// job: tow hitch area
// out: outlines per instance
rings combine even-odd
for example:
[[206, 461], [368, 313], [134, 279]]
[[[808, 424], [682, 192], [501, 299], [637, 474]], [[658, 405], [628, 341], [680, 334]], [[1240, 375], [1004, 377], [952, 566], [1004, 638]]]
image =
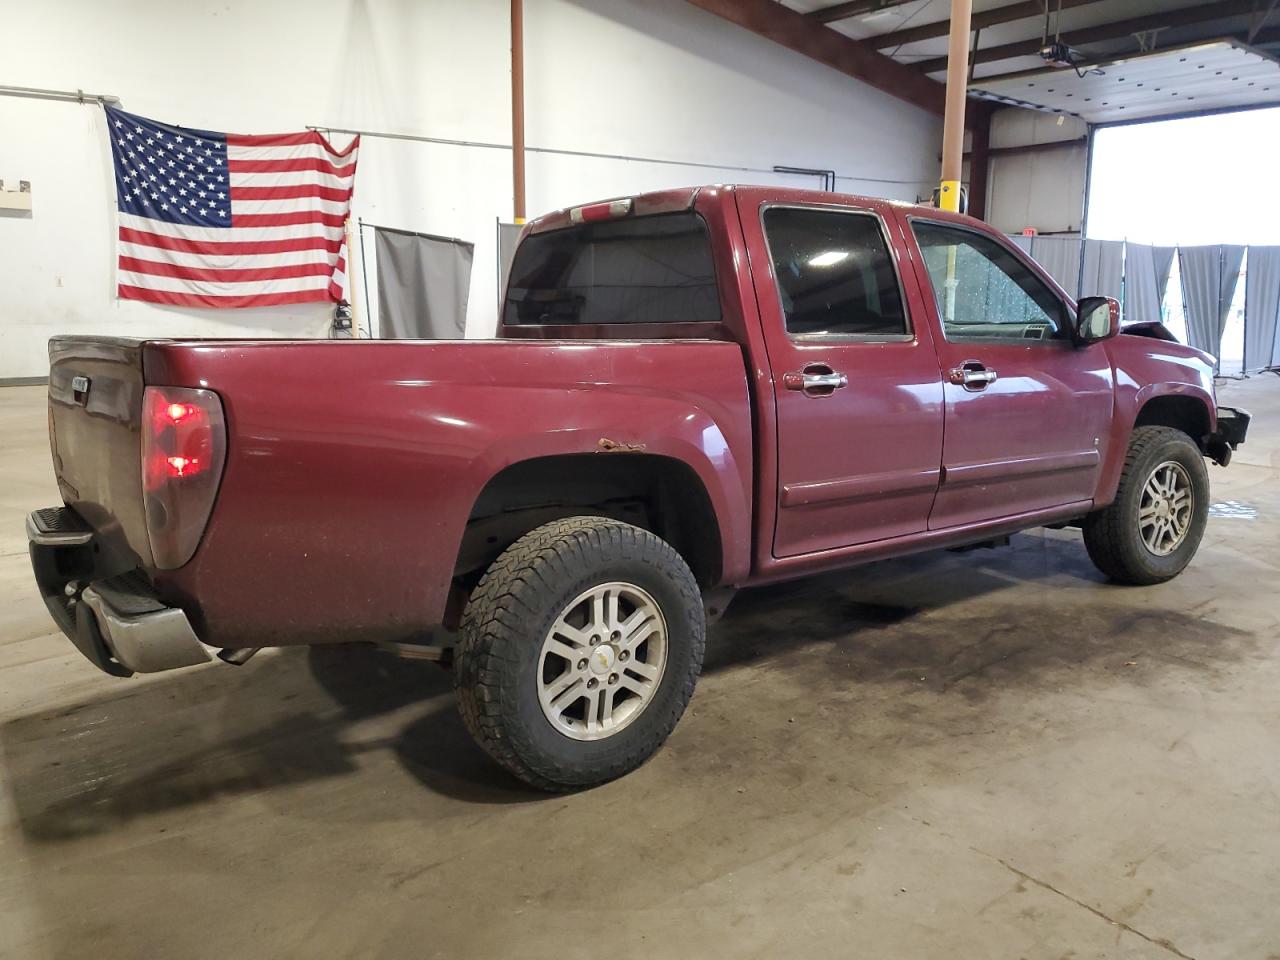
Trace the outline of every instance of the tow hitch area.
[[32, 567], [42, 598], [58, 626], [88, 660], [108, 674], [124, 677], [202, 663], [210, 659], [208, 649], [198, 640], [183, 610], [164, 605], [154, 594], [149, 583], [137, 571], [115, 572], [99, 568], [93, 547], [94, 531], [72, 510], [63, 506], [37, 510], [28, 517], [27, 529]]

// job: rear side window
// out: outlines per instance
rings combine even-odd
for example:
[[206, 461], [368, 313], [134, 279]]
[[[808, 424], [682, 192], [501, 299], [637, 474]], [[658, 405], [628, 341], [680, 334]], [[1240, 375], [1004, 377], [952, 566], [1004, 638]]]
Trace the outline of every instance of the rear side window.
[[674, 322], [718, 322], [722, 317], [706, 223], [695, 213], [683, 212], [586, 224], [527, 237], [516, 249], [502, 317], [505, 325], [636, 324]]
[[763, 222], [783, 307], [787, 332], [793, 336], [808, 338], [849, 337], [889, 337], [909, 334], [896, 274], [877, 217], [867, 214], [825, 210], [777, 207], [765, 210]]

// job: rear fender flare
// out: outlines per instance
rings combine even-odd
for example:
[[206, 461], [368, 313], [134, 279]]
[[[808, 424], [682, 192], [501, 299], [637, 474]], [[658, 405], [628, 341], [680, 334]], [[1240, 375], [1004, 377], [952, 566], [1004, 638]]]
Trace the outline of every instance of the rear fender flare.
[[591, 423], [527, 433], [491, 444], [473, 461], [471, 508], [489, 483], [505, 469], [525, 461], [553, 456], [589, 454], [604, 457], [624, 457], [642, 453], [671, 459], [689, 466], [702, 484], [716, 515], [721, 537], [722, 582], [731, 583], [741, 580], [749, 573], [751, 508], [748, 490], [743, 488], [740, 477], [750, 477], [751, 464], [743, 469], [721, 428], [705, 411], [675, 402], [663, 402], [660, 416], [651, 399], [646, 400], [642, 427], [616, 428], [617, 422], [637, 423], [633, 398], [630, 416], [619, 416], [617, 410], [607, 409]]

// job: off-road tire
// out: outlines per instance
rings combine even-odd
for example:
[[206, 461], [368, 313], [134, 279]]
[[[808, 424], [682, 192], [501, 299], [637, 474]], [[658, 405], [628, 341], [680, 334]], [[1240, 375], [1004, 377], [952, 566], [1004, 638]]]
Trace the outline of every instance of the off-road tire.
[[[520, 538], [496, 559], [475, 588], [464, 611], [455, 660], [455, 685], [463, 721], [480, 746], [511, 773], [534, 787], [549, 791], [567, 791], [591, 787], [615, 779], [639, 767], [658, 750], [683, 714], [701, 669], [705, 642], [705, 617], [699, 586], [683, 558], [665, 541], [638, 527], [607, 518], [584, 516], [546, 523]], [[646, 590], [657, 603], [667, 624], [667, 664], [651, 700], [633, 721], [607, 738], [589, 741], [571, 739], [553, 727], [540, 706], [537, 691], [540, 649], [547, 632], [568, 603], [591, 586], [612, 581], [630, 582]]]
[[[1186, 567], [1197, 550], [1205, 529], [1210, 501], [1209, 477], [1203, 455], [1191, 437], [1176, 428], [1144, 425], [1133, 430], [1115, 500], [1109, 505], [1086, 516], [1083, 526], [1084, 541], [1090, 558], [1099, 570], [1116, 582], [1134, 585], [1152, 585], [1172, 579]], [[1193, 512], [1189, 528], [1182, 542], [1167, 556], [1157, 556], [1146, 547], [1139, 528], [1138, 515], [1143, 488], [1153, 469], [1166, 461], [1175, 461], [1185, 468], [1192, 484]]]

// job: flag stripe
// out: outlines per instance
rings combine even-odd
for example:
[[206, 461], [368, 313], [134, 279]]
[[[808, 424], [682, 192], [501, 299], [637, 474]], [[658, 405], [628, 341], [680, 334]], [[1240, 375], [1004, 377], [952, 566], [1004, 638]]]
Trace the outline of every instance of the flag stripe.
[[[280, 251], [253, 250], [241, 253], [227, 252], [193, 252], [161, 246], [141, 245], [123, 240], [119, 244], [120, 256], [165, 263], [185, 267], [239, 269], [247, 269], [319, 263], [331, 265], [330, 249], [313, 247], [298, 250]], [[341, 240], [333, 244], [335, 249], [341, 248]]]
[[349, 188], [345, 189], [334, 188], [312, 183], [278, 186], [234, 186], [233, 200], [271, 200], [315, 197], [321, 199], [346, 203], [350, 199], [352, 192]]
[[192, 280], [126, 270], [118, 272], [118, 284], [180, 293], [185, 292], [212, 296], [285, 293], [327, 289], [330, 279], [329, 275], [280, 278], [265, 280], [229, 281]]
[[342, 245], [341, 237], [331, 239], [320, 236], [304, 236], [274, 240], [255, 240], [225, 242], [190, 240], [121, 227], [120, 240], [173, 251], [213, 256], [268, 254], [302, 251], [323, 250], [329, 253], [337, 253]]
[[229, 158], [227, 162], [228, 170], [233, 173], [263, 173], [315, 171], [341, 177], [349, 177], [354, 175], [355, 163], [339, 166], [321, 158], [302, 157], [294, 159], [264, 160], [238, 160]]
[[270, 145], [248, 146], [239, 146], [228, 144], [227, 157], [235, 161], [278, 161], [309, 158], [322, 160], [338, 166], [349, 163], [348, 158], [342, 155], [335, 154], [316, 144], [297, 146], [274, 146]]
[[336, 189], [351, 189], [353, 177], [340, 177], [325, 173], [301, 171], [284, 171], [271, 173], [258, 173], [230, 172], [229, 181], [233, 187], [246, 186], [270, 187], [314, 184]]
[[349, 206], [346, 201], [333, 201], [315, 197], [306, 197], [290, 199], [255, 200], [241, 198], [240, 191], [232, 189], [232, 212], [234, 218], [250, 214], [269, 214], [302, 211], [308, 211], [335, 214], [345, 218]]
[[344, 214], [331, 214], [320, 211], [311, 211], [303, 210], [287, 213], [259, 214], [241, 214], [233, 211], [232, 224], [234, 228], [273, 227], [306, 224], [320, 224], [341, 229], [346, 219]]
[[222, 267], [200, 268], [134, 258], [121, 255], [119, 266], [121, 271], [190, 280], [221, 282], [252, 282], [304, 277], [323, 276], [327, 282], [335, 269], [326, 262], [320, 261], [308, 263], [271, 267], [236, 269]]
[[119, 216], [121, 226], [166, 236], [205, 241], [225, 242], [238, 241], [267, 241], [289, 239], [305, 236], [322, 236], [328, 239], [341, 239], [343, 231], [341, 224], [334, 226], [318, 222], [275, 226], [264, 224], [224, 227], [193, 227], [122, 213]]
[[119, 298], [137, 300], [170, 305], [221, 308], [238, 308], [292, 304], [308, 302], [327, 302], [339, 298], [332, 290], [312, 290], [287, 293], [248, 295], [193, 295], [122, 284], [117, 285]]
[[343, 150], [336, 149], [318, 131], [309, 131], [302, 133], [273, 135], [250, 135], [226, 134], [227, 145], [234, 147], [275, 146], [303, 146], [318, 145], [334, 156], [346, 157], [358, 148], [359, 138], [354, 138], [351, 144]]

